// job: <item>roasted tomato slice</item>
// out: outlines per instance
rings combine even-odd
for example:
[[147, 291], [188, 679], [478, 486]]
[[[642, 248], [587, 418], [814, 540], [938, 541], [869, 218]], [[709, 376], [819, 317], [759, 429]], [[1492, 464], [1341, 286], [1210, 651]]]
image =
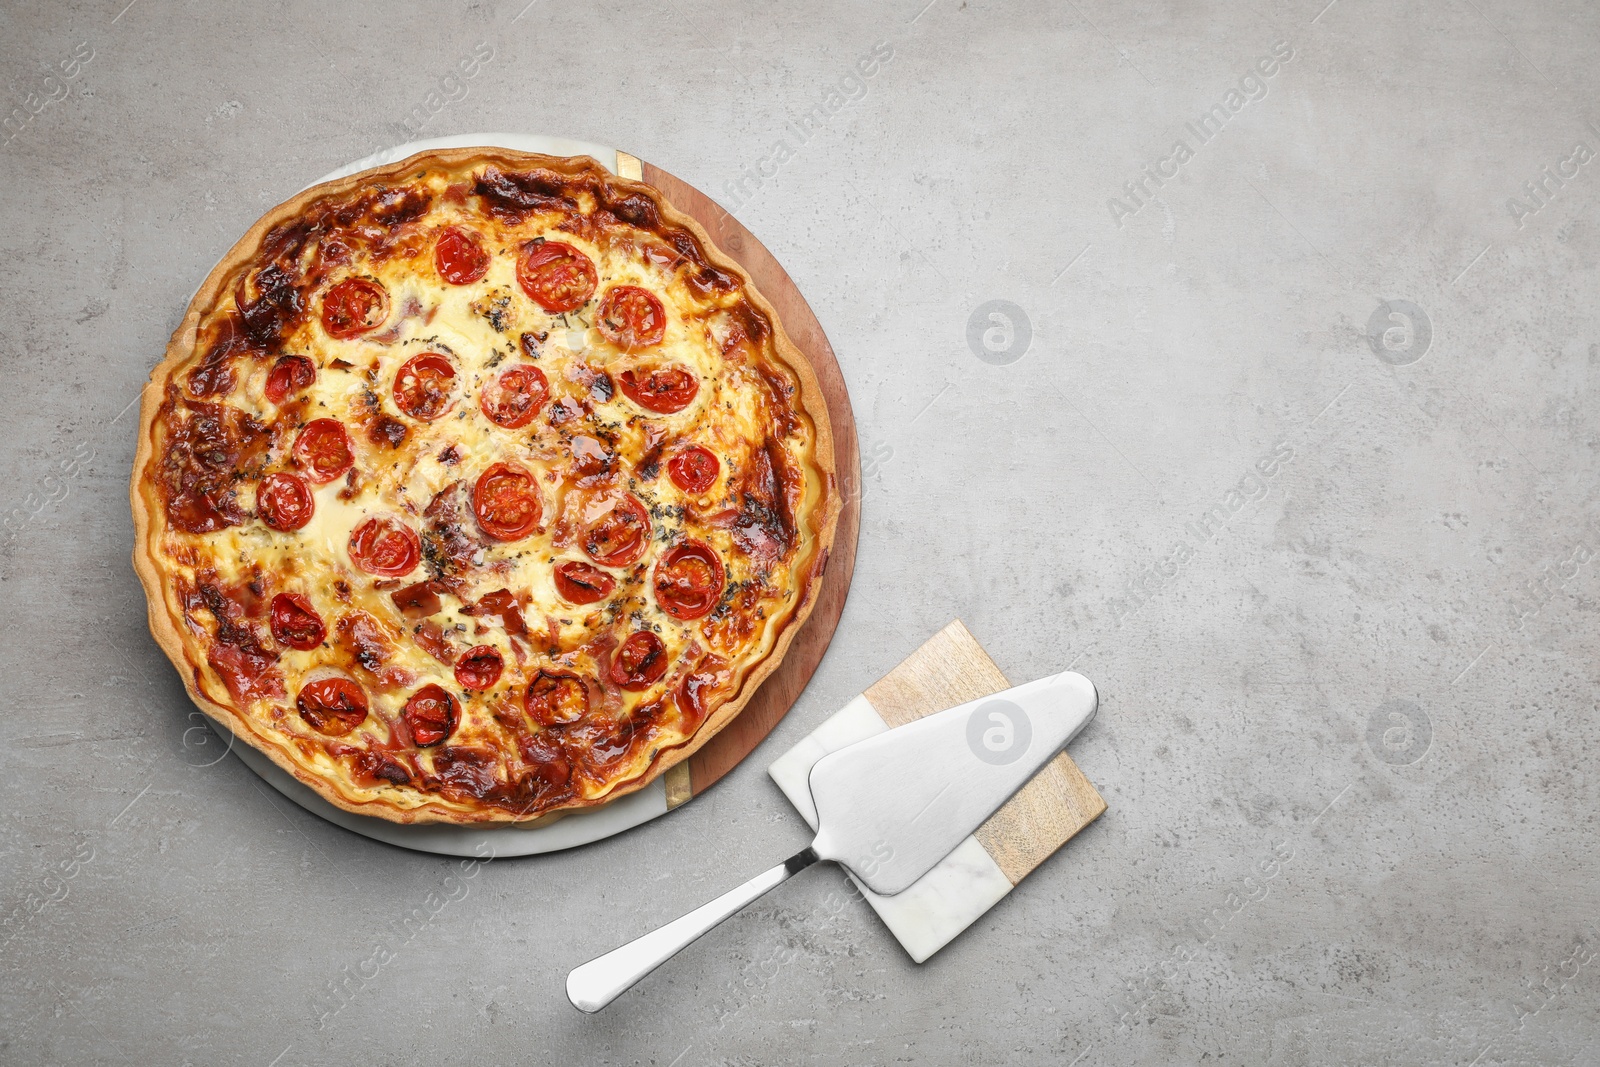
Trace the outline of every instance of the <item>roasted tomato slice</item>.
[[396, 375], [393, 387], [393, 394], [396, 404], [403, 413], [422, 421], [433, 421], [449, 410], [453, 401], [453, 389], [456, 372], [450, 360], [440, 353], [428, 352], [414, 357], [406, 362]]
[[353, 561], [361, 570], [379, 577], [399, 577], [410, 573], [418, 564], [420, 557], [420, 542], [416, 533], [398, 519], [386, 515], [367, 519], [353, 531], [348, 543], [348, 551]]
[[377, 328], [388, 319], [390, 304], [389, 295], [381, 284], [366, 278], [350, 278], [336, 284], [325, 293], [322, 303], [321, 321], [325, 331], [329, 336], [339, 339], [353, 338]]
[[673, 483], [684, 492], [694, 494], [704, 493], [715, 482], [720, 470], [719, 460], [710, 450], [698, 445], [692, 445], [676, 453], [668, 463], [668, 474]]
[[660, 300], [648, 290], [632, 285], [620, 285], [610, 288], [602, 300], [596, 319], [596, 324], [602, 334], [618, 346], [630, 351], [659, 343], [664, 335], [666, 315]]
[[518, 281], [523, 291], [547, 312], [562, 313], [575, 310], [587, 302], [593, 294], [598, 280], [596, 269], [589, 257], [570, 245], [560, 242], [543, 241], [529, 245], [519, 259], [517, 267]]
[[589, 707], [589, 693], [587, 684], [576, 675], [568, 672], [541, 669], [529, 685], [524, 698], [524, 707], [529, 717], [542, 725], [553, 726], [576, 722], [587, 714]]
[[570, 604], [583, 605], [599, 602], [611, 594], [615, 589], [616, 581], [611, 575], [589, 564], [579, 561], [567, 561], [555, 566], [554, 581], [558, 594]]
[[454, 696], [437, 684], [428, 684], [413, 694], [404, 706], [402, 716], [417, 747], [430, 747], [448, 738], [459, 722], [459, 704]]
[[348, 470], [356, 460], [355, 453], [350, 450], [350, 436], [339, 419], [313, 419], [302, 427], [294, 439], [294, 445], [289, 451], [310, 480], [319, 484], [332, 481]]
[[699, 386], [698, 380], [691, 371], [679, 364], [672, 364], [660, 367], [623, 370], [619, 378], [622, 391], [639, 406], [649, 411], [661, 414], [671, 414], [681, 411], [691, 403], [697, 394]]
[[313, 516], [315, 507], [314, 499], [305, 479], [293, 473], [277, 472], [263, 478], [257, 488], [257, 512], [264, 523], [272, 529], [285, 532], [297, 530], [308, 524]]
[[653, 587], [658, 606], [667, 614], [682, 621], [697, 619], [709, 613], [716, 604], [724, 585], [725, 575], [723, 564], [714, 550], [702, 541], [684, 540], [671, 547], [658, 561], [654, 570]]
[[537, 529], [542, 515], [542, 506], [536, 480], [530, 472], [508, 463], [495, 463], [478, 478], [473, 491], [473, 508], [479, 524], [485, 534], [498, 541], [511, 541], [520, 539]]
[[642, 503], [631, 494], [621, 493], [599, 498], [585, 510], [586, 525], [582, 538], [583, 549], [595, 562], [607, 567], [624, 567], [636, 562], [643, 554], [648, 544], [651, 530], [648, 511]]
[[521, 428], [533, 420], [548, 398], [549, 390], [547, 378], [539, 368], [531, 365], [519, 364], [509, 368], [482, 389], [480, 404], [484, 415], [493, 423], [507, 429]]
[[265, 386], [265, 394], [268, 400], [276, 405], [280, 405], [288, 398], [306, 389], [316, 380], [316, 368], [309, 358], [297, 355], [284, 355], [277, 359], [268, 374]]
[[612, 661], [610, 675], [613, 682], [625, 690], [635, 691], [646, 689], [660, 680], [667, 670], [668, 658], [660, 638], [652, 632], [642, 630], [631, 634], [618, 648]]
[[296, 699], [297, 711], [306, 722], [321, 733], [332, 736], [341, 736], [361, 725], [368, 715], [368, 699], [361, 686], [349, 678], [335, 676], [315, 680], [302, 687]]
[[270, 610], [270, 629], [275, 639], [288, 647], [303, 651], [308, 651], [317, 647], [324, 641], [326, 634], [325, 624], [307, 597], [297, 593], [278, 593], [272, 600]]
[[456, 679], [464, 688], [480, 691], [491, 689], [502, 675], [504, 663], [502, 655], [494, 646], [480, 645], [470, 649], [457, 659], [454, 670]]
[[490, 257], [476, 234], [458, 227], [451, 226], [442, 230], [435, 241], [434, 258], [436, 270], [442, 279], [453, 285], [467, 285], [479, 280], [489, 271]]

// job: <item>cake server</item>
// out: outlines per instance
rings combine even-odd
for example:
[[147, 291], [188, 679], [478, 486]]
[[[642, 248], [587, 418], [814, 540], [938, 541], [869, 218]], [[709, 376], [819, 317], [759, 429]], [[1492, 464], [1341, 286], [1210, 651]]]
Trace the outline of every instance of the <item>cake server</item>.
[[596, 1013], [683, 948], [762, 895], [819, 860], [836, 861], [877, 894], [892, 895], [907, 889], [974, 831], [1068, 743], [1093, 717], [1098, 703], [1094, 686], [1082, 675], [1066, 672], [968, 702], [863, 740], [822, 757], [811, 770], [809, 784], [818, 814], [818, 829], [810, 847], [692, 912], [572, 970], [565, 988], [574, 1007]]

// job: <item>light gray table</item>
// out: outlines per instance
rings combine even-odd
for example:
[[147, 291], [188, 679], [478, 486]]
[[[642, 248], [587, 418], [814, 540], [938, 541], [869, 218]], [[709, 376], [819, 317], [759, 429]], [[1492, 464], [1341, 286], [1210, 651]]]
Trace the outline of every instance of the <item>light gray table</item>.
[[[11, 116], [0, 129], [0, 348], [4, 377], [0, 681], [7, 722], [0, 804], [0, 1062], [19, 1064], [585, 1063], [652, 1064], [1596, 1063], [1600, 1023], [1596, 660], [1600, 226], [1596, 219], [1600, 13], [1592, 4], [1465, 1], [1003, 5], [952, 0], [750, 8], [691, 3], [480, 2], [436, 9], [293, 3], [221, 8], [172, 0], [23, 5], [0, 9], [0, 60]], [[146, 633], [125, 495], [139, 388], [200, 277], [261, 212], [333, 166], [405, 139], [483, 128], [566, 134], [629, 148], [722, 199], [778, 255], [817, 309], [844, 366], [862, 435], [866, 489], [856, 584], [832, 651], [798, 706], [742, 768], [689, 807], [627, 835], [566, 854], [459, 869], [350, 835], [294, 808], [205, 741], [174, 673]], [[561, 997], [566, 969], [793, 852], [807, 832], [763, 774], [768, 761], [956, 615], [1018, 680], [1074, 665], [1100, 685], [1103, 710], [1073, 751], [1111, 810], [961, 939], [918, 968], [830, 869], [794, 882], [717, 931], [599, 1017], [580, 1017]]]

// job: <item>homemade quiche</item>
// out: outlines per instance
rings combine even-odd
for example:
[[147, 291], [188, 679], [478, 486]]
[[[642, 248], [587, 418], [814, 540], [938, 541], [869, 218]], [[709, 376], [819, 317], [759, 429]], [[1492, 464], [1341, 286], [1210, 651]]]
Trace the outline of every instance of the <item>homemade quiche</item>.
[[136, 568], [148, 594], [151, 628], [201, 707], [342, 809], [403, 822], [512, 822], [595, 805], [641, 786], [695, 750], [733, 717], [777, 664], [816, 598], [839, 510], [828, 415], [814, 372], [743, 272], [650, 186], [616, 177], [592, 160], [472, 149], [432, 152], [310, 189], [269, 213], [227, 254], [197, 294], [145, 393], [132, 485]]

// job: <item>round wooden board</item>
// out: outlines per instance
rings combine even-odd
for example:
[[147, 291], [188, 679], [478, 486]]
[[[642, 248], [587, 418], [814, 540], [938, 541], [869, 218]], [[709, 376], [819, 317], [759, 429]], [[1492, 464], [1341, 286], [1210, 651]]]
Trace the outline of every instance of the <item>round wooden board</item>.
[[860, 519], [860, 477], [857, 432], [843, 374], [819, 321], [792, 280], [769, 251], [735, 218], [698, 190], [658, 167], [618, 151], [618, 171], [625, 177], [636, 177], [661, 191], [673, 206], [701, 223], [718, 247], [744, 269], [777, 312], [788, 335], [809, 360], [818, 377], [828, 407], [833, 431], [838, 487], [844, 501], [821, 592], [809, 618], [791, 644], [779, 669], [769, 676], [741, 713], [693, 756], [667, 773], [667, 802], [670, 809], [707, 790], [750, 753], [787, 713], [821, 663], [841, 616], [853, 574]]

